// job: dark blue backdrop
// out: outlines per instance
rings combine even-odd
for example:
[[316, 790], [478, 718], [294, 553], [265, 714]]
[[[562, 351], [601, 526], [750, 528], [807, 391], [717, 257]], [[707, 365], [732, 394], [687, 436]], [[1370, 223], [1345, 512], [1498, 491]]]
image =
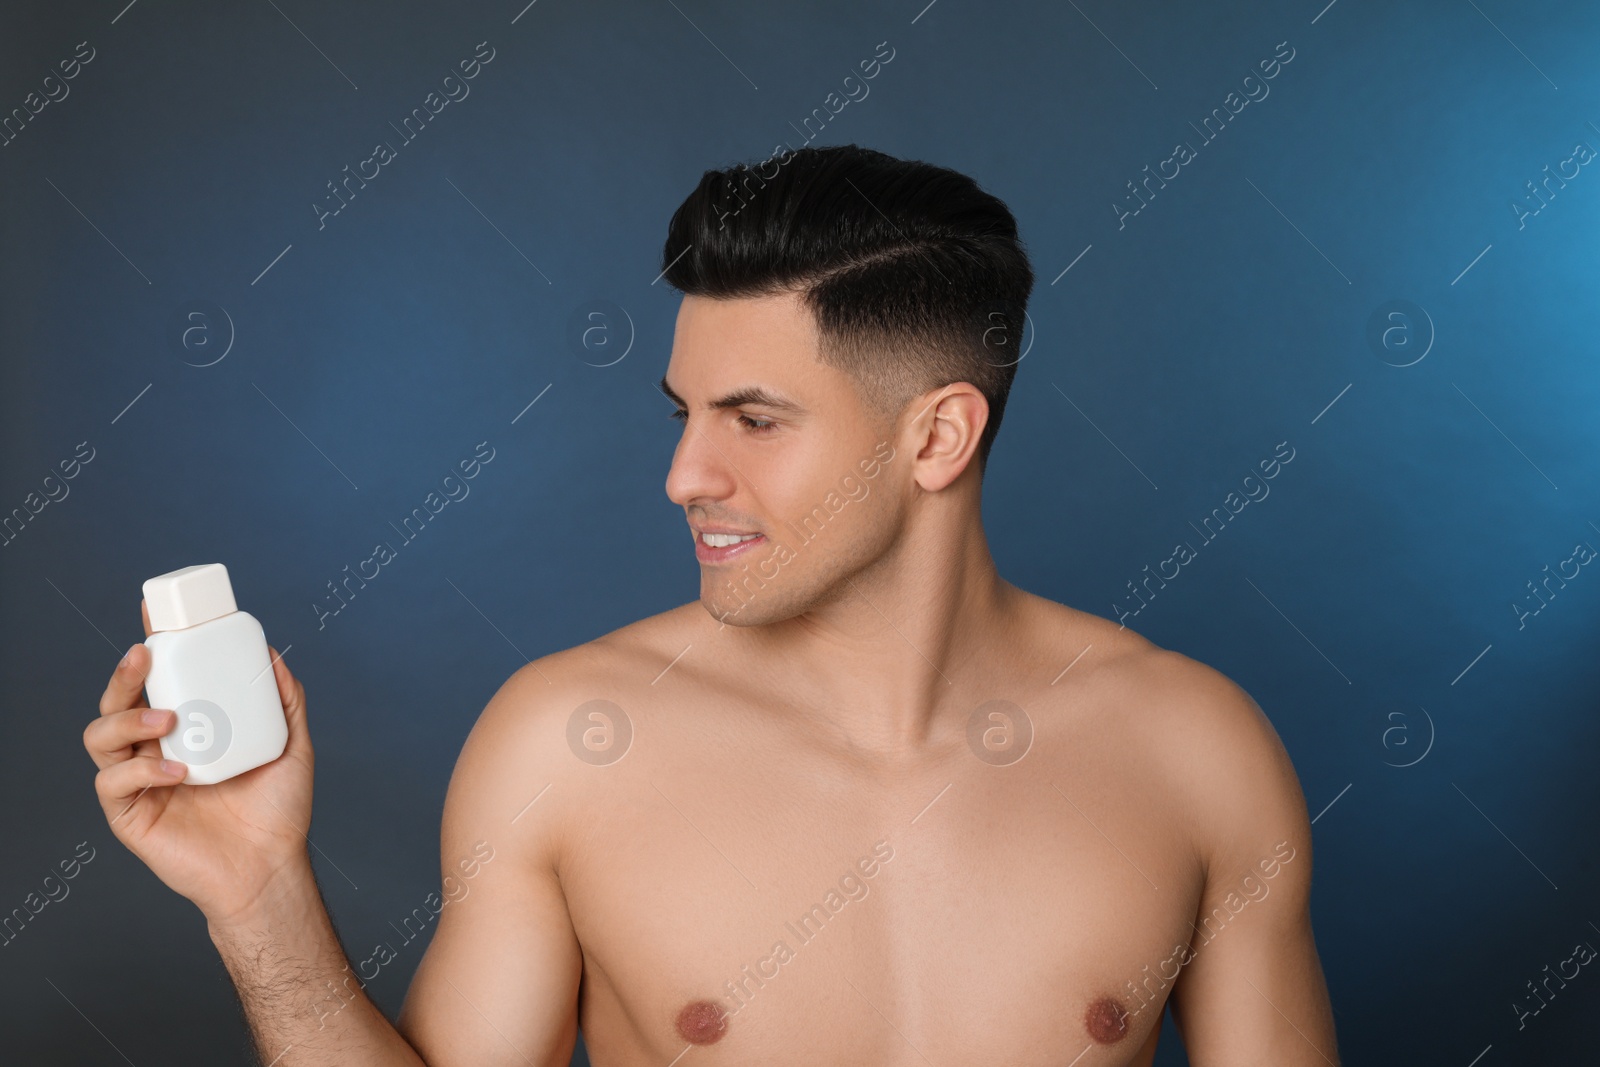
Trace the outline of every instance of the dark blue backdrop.
[[[8, 741], [0, 760], [6, 831], [0, 914], [19, 906], [86, 841], [71, 888], [0, 947], [0, 1028], [11, 1063], [243, 1063], [244, 1031], [200, 916], [115, 842], [96, 803], [81, 732], [120, 653], [137, 638], [143, 578], [216, 559], [307, 686], [318, 761], [314, 853], [336, 922], [357, 955], [438, 887], [437, 821], [455, 754], [485, 701], [520, 663], [694, 598], [698, 573], [663, 485], [678, 428], [659, 392], [677, 300], [656, 277], [667, 218], [704, 169], [802, 143], [858, 143], [968, 171], [1015, 210], [1037, 269], [1031, 339], [991, 463], [984, 509], [1001, 573], [1029, 590], [1127, 624], [1232, 676], [1261, 702], [1289, 748], [1317, 823], [1314, 917], [1347, 1062], [1494, 1066], [1570, 1059], [1594, 1048], [1600, 977], [1581, 972], [1537, 1013], [1529, 989], [1585, 940], [1600, 946], [1595, 839], [1600, 579], [1585, 564], [1600, 541], [1596, 348], [1600, 8], [1500, 0], [1195, 4], [729, 3], [724, 0], [348, 5], [271, 0], [234, 5], [76, 2], [9, 6], [0, 21], [3, 444], [0, 645]], [[368, 556], [483, 441], [494, 454], [475, 479], [338, 614], [318, 619], [329, 585]], [[392, 1015], [423, 949], [412, 944], [368, 988]], [[1245, 479], [1279, 448], [1292, 457], [1268, 483]], [[874, 55], [893, 55], [868, 83], [844, 81]], [[1185, 1062], [1170, 1027], [1158, 1063]], [[474, 78], [444, 80], [477, 52]]]

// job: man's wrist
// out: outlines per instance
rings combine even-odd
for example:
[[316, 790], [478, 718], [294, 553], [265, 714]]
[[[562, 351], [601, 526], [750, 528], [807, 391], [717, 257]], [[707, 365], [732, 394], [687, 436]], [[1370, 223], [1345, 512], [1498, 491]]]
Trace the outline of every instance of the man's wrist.
[[311, 918], [324, 909], [308, 857], [297, 855], [277, 869], [255, 897], [223, 913], [206, 913], [208, 931], [214, 943], [222, 948], [224, 942], [235, 943], [243, 941], [257, 942], [280, 935], [288, 929], [305, 929]]

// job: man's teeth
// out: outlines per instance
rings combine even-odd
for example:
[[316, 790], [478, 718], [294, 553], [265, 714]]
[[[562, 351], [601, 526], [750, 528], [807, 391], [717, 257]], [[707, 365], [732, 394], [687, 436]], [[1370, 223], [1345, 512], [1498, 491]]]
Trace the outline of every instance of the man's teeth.
[[760, 534], [742, 535], [707, 533], [701, 533], [701, 541], [709, 547], [720, 548], [756, 538]]

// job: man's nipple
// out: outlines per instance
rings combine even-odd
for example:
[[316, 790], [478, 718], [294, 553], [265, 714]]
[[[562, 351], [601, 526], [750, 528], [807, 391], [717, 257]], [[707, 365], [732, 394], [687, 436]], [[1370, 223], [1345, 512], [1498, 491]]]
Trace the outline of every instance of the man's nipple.
[[698, 1000], [688, 1004], [679, 1012], [676, 1022], [677, 1031], [684, 1040], [694, 1045], [705, 1045], [715, 1043], [723, 1037], [727, 1029], [726, 1013], [713, 1001]]
[[1085, 1029], [1094, 1041], [1103, 1044], [1112, 1044], [1122, 1039], [1127, 1033], [1127, 1019], [1129, 1014], [1115, 998], [1110, 996], [1101, 996], [1092, 1002], [1086, 1011], [1084, 1021]]

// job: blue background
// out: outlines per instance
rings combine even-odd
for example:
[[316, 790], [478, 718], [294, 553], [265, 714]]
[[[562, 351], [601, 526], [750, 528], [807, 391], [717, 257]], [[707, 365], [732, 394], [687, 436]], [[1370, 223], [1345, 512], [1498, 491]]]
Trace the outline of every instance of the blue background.
[[[1512, 1002], [1584, 939], [1600, 946], [1595, 837], [1600, 578], [1583, 569], [1535, 616], [1527, 584], [1600, 537], [1595, 291], [1600, 173], [1588, 165], [1521, 224], [1513, 205], [1581, 143], [1600, 148], [1600, 9], [1572, 2], [1077, 4], [671, 2], [209, 5], [107, 2], [10, 5], [0, 20], [0, 111], [8, 113], [85, 39], [96, 56], [0, 153], [0, 513], [10, 514], [85, 440], [95, 451], [69, 487], [0, 549], [0, 649], [8, 740], [0, 759], [5, 835], [0, 911], [9, 912], [82, 840], [97, 857], [0, 955], [0, 1031], [11, 1063], [245, 1063], [245, 1031], [201, 917], [113, 839], [95, 799], [81, 732], [118, 657], [141, 633], [137, 608], [143, 579], [193, 562], [225, 561], [239, 597], [307, 685], [318, 764], [313, 853], [336, 923], [357, 958], [438, 886], [438, 820], [454, 756], [488, 697], [521, 663], [695, 598], [698, 572], [663, 486], [678, 429], [660, 392], [677, 299], [657, 277], [667, 218], [706, 168], [767, 157], [884, 40], [895, 56], [814, 143], [854, 142], [967, 171], [1016, 213], [1037, 272], [1030, 341], [987, 475], [986, 522], [1001, 574], [1038, 594], [1108, 617], [1134, 604], [1126, 585], [1188, 540], [1199, 553], [1128, 625], [1227, 673], [1260, 701], [1294, 758], [1315, 823], [1314, 918], [1346, 1063], [1534, 1064], [1594, 1053], [1600, 978], [1584, 972], [1519, 1031]], [[470, 489], [321, 630], [312, 606], [483, 440], [496, 450]], [[450, 72], [484, 40], [496, 54], [451, 105], [320, 230], [313, 205]], [[1211, 544], [1191, 530], [1283, 441], [1295, 457]], [[1209, 145], [1193, 129], [1286, 40], [1295, 56]], [[1120, 228], [1114, 206], [1183, 139], [1198, 155]], [[392, 1017], [423, 949], [414, 943], [367, 988]], [[1376, 344], [1368, 324], [1394, 300], [1415, 310]], [[213, 309], [184, 347], [178, 325], [207, 301]], [[1157, 1063], [1185, 1062], [1170, 1021]]]

